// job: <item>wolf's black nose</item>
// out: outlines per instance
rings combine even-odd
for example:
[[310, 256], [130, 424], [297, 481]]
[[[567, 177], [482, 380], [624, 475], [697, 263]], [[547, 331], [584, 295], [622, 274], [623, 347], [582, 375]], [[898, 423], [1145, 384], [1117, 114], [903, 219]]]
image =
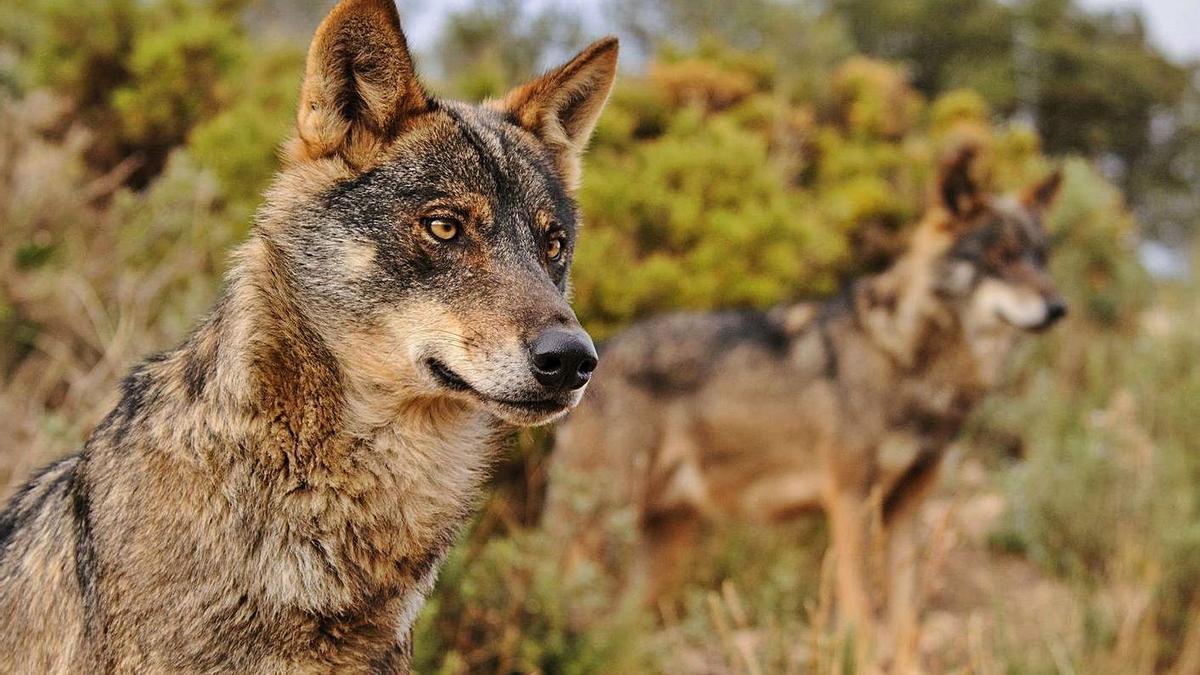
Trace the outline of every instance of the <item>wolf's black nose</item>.
[[570, 331], [559, 329], [550, 329], [538, 336], [531, 346], [534, 375], [538, 382], [547, 387], [557, 390], [576, 390], [588, 382], [598, 362], [595, 348], [589, 336], [581, 331]]
[[1067, 315], [1068, 311], [1068, 306], [1064, 300], [1060, 299], [1055, 299], [1048, 302], [1046, 311], [1047, 313], [1045, 323], [1048, 326], [1056, 322]]

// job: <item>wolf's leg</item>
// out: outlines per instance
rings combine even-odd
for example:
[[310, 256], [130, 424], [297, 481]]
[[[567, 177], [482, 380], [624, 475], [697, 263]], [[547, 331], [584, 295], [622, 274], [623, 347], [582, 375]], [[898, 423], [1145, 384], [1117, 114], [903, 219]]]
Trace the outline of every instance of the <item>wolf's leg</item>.
[[919, 672], [918, 640], [920, 629], [920, 603], [918, 581], [920, 570], [919, 522], [920, 506], [936, 482], [941, 453], [931, 453], [920, 457], [902, 478], [884, 504], [884, 523], [887, 540], [887, 594], [888, 626], [895, 673]]
[[868, 497], [859, 490], [835, 488], [826, 500], [836, 567], [836, 594], [838, 611], [843, 628], [853, 632], [856, 656], [859, 664], [866, 664], [872, 651], [874, 614], [868, 590], [869, 520], [870, 511]]
[[918, 662], [917, 643], [919, 636], [918, 576], [919, 572], [919, 555], [916, 509], [912, 509], [887, 528], [887, 636], [895, 673], [902, 674], [916, 672]]

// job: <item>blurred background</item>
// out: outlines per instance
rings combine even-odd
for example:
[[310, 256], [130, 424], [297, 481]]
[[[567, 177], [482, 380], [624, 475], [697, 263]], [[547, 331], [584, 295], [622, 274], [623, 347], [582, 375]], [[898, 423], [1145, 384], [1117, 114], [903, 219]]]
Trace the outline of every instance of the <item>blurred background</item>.
[[[1200, 299], [1193, 270], [1200, 207], [1200, 5], [1191, 0], [910, 0], [399, 1], [425, 79], [437, 94], [476, 98], [496, 94], [608, 32], [622, 36], [623, 73], [592, 144], [579, 197], [586, 222], [574, 272], [575, 307], [591, 333], [602, 339], [633, 320], [673, 308], [763, 306], [834, 291], [845, 279], [886, 266], [921, 212], [934, 158], [963, 137], [982, 143], [995, 190], [1024, 185], [1059, 164], [1066, 168], [1066, 188], [1050, 218], [1055, 276], [1076, 310], [1062, 328], [1028, 342], [945, 465], [938, 491], [926, 509], [926, 613], [920, 647], [934, 673], [1200, 673]], [[37, 466], [73, 450], [115, 402], [117, 379], [142, 355], [177, 343], [220, 292], [230, 248], [247, 234], [260, 194], [276, 167], [276, 146], [290, 132], [307, 40], [331, 1], [306, 0], [6, 0], [0, 11], [0, 489], [6, 497]], [[826, 536], [821, 518], [784, 528], [728, 527], [709, 536], [682, 609], [665, 619], [617, 601], [618, 589], [598, 570], [565, 568], [537, 530], [550, 429], [524, 433], [495, 473], [495, 488], [449, 562], [417, 629], [417, 670], [424, 673], [811, 672], [829, 598], [821, 563]]]

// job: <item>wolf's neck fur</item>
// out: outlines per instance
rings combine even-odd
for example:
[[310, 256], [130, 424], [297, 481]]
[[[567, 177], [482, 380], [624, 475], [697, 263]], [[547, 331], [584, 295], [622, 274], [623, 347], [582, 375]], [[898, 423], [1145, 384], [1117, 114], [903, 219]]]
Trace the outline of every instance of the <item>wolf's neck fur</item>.
[[859, 283], [854, 291], [854, 307], [859, 320], [874, 342], [902, 371], [917, 374], [953, 367], [959, 381], [976, 386], [990, 386], [1009, 349], [1008, 330], [981, 354], [968, 326], [964, 326], [958, 314], [938, 292], [938, 261], [949, 245], [949, 240], [937, 227], [923, 222], [916, 228], [911, 246], [890, 268]]
[[406, 632], [434, 578], [439, 562], [469, 514], [491, 459], [508, 430], [492, 417], [457, 401], [416, 396], [394, 402], [381, 412], [300, 307], [270, 243], [256, 234], [238, 253], [227, 291], [217, 307], [182, 347], [142, 367], [162, 391], [155, 409], [143, 412], [160, 422], [145, 425], [164, 437], [158, 443], [232, 505], [235, 512], [257, 513], [267, 541], [257, 552], [264, 598], [276, 610], [300, 610], [318, 615], [346, 617], [349, 623]]

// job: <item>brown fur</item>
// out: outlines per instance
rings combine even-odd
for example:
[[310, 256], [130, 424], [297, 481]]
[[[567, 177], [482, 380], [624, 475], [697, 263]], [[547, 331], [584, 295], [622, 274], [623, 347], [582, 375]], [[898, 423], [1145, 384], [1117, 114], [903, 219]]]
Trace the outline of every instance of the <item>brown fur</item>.
[[[616, 43], [603, 40], [541, 84], [526, 85], [523, 101], [554, 107], [560, 87], [585, 90], [575, 109], [546, 113], [568, 127], [568, 147], [541, 141], [542, 128], [516, 126], [492, 110], [428, 98], [416, 79], [391, 0], [343, 0], [320, 26], [310, 51], [296, 133], [251, 239], [238, 250], [224, 298], [184, 344], [136, 366], [123, 385], [121, 402], [87, 440], [84, 450], [46, 469], [14, 496], [0, 517], [0, 647], [2, 672], [407, 673], [412, 624], [433, 584], [441, 561], [468, 516], [491, 460], [514, 426], [547, 422], [573, 405], [582, 393], [535, 383], [526, 346], [544, 327], [583, 335], [564, 298], [576, 213], [566, 179], [551, 168], [581, 151], [615, 75]], [[462, 235], [453, 244], [435, 240], [426, 228], [433, 216], [456, 219]], [[555, 261], [543, 254], [550, 225], [561, 229], [566, 252]]]
[[[1044, 240], [1037, 218], [1054, 195], [1050, 188], [1023, 206], [980, 193], [971, 174], [974, 152], [968, 148], [944, 166], [929, 213], [917, 227], [908, 251], [887, 271], [860, 280], [835, 300], [779, 308], [767, 314], [748, 312], [668, 316], [636, 325], [607, 345], [594, 387], [557, 435], [545, 525], [570, 545], [572, 559], [583, 557], [619, 565], [623, 550], [609, 528], [614, 513], [625, 512], [638, 529], [633, 580], [650, 599], [661, 599], [675, 589], [701, 522], [744, 519], [773, 522], [818, 509], [828, 514], [836, 563], [836, 596], [846, 625], [859, 627], [858, 644], [864, 655], [874, 642], [885, 653], [888, 630], [897, 659], [910, 657], [917, 613], [914, 514], [934, 482], [941, 457], [971, 411], [992, 386], [1012, 342], [1022, 328], [1041, 328], [1054, 321], [1049, 306], [1061, 303], [1042, 265]], [[1043, 313], [1037, 326], [1025, 322], [1024, 293], [1038, 297]]]

